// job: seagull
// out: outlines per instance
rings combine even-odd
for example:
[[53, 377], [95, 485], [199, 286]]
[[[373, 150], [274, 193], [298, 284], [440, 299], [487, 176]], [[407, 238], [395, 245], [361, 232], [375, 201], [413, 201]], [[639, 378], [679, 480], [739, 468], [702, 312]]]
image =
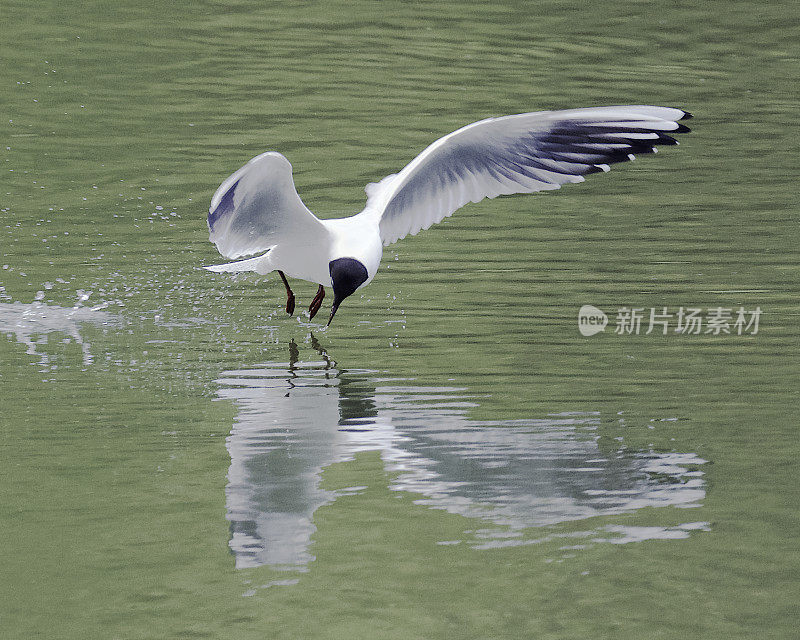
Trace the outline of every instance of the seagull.
[[635, 154], [655, 153], [658, 145], [677, 145], [677, 140], [670, 135], [691, 130], [678, 122], [693, 116], [678, 108], [632, 105], [534, 112], [489, 118], [465, 126], [432, 143], [398, 173], [366, 186], [367, 203], [359, 214], [337, 219], [319, 219], [303, 204], [294, 186], [291, 163], [281, 154], [270, 150], [252, 159], [223, 182], [213, 195], [208, 216], [209, 237], [223, 256], [235, 262], [204, 267], [212, 272], [254, 272], [264, 275], [277, 270], [287, 291], [286, 313], [293, 315], [296, 299], [286, 276], [319, 284], [308, 314], [312, 320], [321, 307], [327, 286], [334, 290], [328, 326], [343, 300], [372, 281], [381, 261], [383, 247], [438, 223], [469, 202], [477, 203], [485, 198], [557, 189], [563, 184], [583, 182], [586, 174], [609, 171], [610, 164], [634, 159]]

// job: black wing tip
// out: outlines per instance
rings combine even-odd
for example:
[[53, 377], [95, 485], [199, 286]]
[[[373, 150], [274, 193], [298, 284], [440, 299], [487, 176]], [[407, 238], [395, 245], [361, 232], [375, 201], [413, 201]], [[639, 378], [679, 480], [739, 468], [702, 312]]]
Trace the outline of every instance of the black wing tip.
[[[658, 138], [651, 143], [654, 145], [661, 145], [672, 146], [680, 144], [676, 139], [670, 136], [659, 132], [658, 134]], [[671, 131], [670, 133], [675, 133], [675, 131]]]
[[685, 133], [692, 132], [690, 128], [682, 124], [679, 124], [677, 129], [676, 129], [670, 132], [673, 133]]
[[683, 113], [683, 114], [679, 120], [685, 120], [694, 118], [693, 114], [687, 111], [680, 109]]

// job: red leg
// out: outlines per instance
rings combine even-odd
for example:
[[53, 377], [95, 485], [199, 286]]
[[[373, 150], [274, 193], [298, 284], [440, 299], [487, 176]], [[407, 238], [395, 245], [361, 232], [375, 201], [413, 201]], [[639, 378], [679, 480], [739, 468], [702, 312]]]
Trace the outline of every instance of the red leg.
[[295, 306], [295, 298], [284, 273], [278, 269], [278, 274], [279, 274], [285, 286], [287, 294], [286, 312], [290, 315], [293, 315], [294, 310]]
[[316, 295], [312, 301], [309, 308], [310, 318], [308, 319], [313, 319], [316, 314], [319, 310], [322, 304], [323, 300], [325, 296], [325, 292], [324, 288], [321, 284]]

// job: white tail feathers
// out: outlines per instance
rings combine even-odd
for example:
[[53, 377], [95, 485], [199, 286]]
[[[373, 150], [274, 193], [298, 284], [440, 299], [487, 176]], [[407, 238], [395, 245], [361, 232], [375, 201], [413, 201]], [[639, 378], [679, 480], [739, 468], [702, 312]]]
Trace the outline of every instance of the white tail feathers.
[[204, 266], [203, 268], [216, 273], [253, 271], [257, 271], [257, 265], [262, 262], [264, 257], [262, 254], [256, 257], [229, 263], [216, 265]]

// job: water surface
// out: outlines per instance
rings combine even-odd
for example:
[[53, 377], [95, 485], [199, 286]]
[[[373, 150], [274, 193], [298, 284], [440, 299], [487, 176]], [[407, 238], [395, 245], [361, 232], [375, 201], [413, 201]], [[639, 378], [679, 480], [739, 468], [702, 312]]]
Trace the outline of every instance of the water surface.
[[[797, 536], [798, 240], [796, 188], [798, 150], [796, 9], [783, 4], [521, 3], [170, 3], [23, 3], [3, 3], [4, 40], [0, 47], [0, 401], [0, 534], [5, 543], [0, 622], [8, 637], [565, 638], [792, 637], [797, 627]], [[206, 208], [218, 183], [252, 156], [277, 149], [292, 161], [299, 194], [323, 218], [361, 210], [365, 185], [399, 169], [435, 138], [486, 116], [542, 109], [625, 103], [677, 105], [696, 114], [680, 145], [553, 193], [504, 198], [468, 206], [440, 226], [388, 248], [375, 282], [343, 304], [331, 328], [283, 313], [283, 286], [276, 277], [210, 275], [198, 266], [219, 261], [205, 229]], [[614, 317], [621, 308], [762, 308], [758, 334], [615, 334]], [[577, 310], [588, 303], [611, 315], [608, 330], [587, 338], [578, 333]], [[298, 310], [309, 303], [317, 287], [297, 282]]]

